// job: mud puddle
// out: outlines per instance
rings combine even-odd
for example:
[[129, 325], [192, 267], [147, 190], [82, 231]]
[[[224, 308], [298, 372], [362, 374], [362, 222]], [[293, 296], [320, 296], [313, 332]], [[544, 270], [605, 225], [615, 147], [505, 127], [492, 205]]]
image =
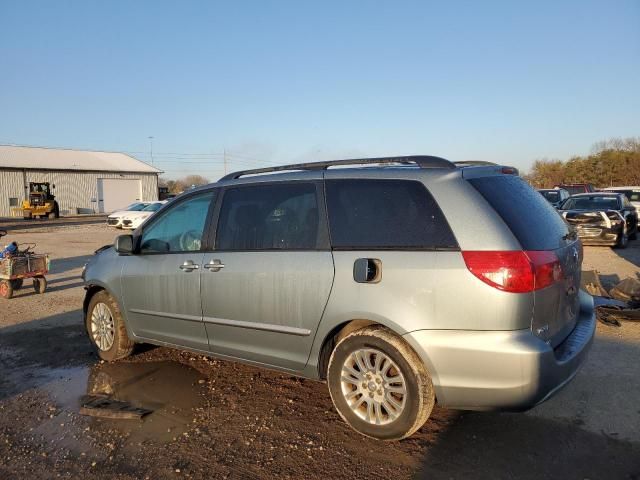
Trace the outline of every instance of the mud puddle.
[[[161, 362], [100, 364], [89, 367], [51, 369], [40, 377], [46, 380], [40, 385], [57, 407], [47, 420], [39, 425], [34, 433], [72, 450], [85, 451], [81, 431], [117, 433], [128, 444], [139, 444], [146, 441], [169, 442], [186, 432], [189, 426], [193, 422], [195, 409], [205, 404], [203, 389], [204, 377], [196, 370], [177, 362], [165, 361]], [[84, 395], [101, 395], [153, 411], [141, 420], [108, 419], [80, 416], [78, 412]]]

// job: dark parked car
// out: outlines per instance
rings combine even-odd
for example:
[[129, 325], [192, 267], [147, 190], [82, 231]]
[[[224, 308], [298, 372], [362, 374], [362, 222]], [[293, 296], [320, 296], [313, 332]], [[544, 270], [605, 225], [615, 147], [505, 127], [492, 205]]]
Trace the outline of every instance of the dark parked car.
[[575, 227], [578, 235], [584, 244], [617, 246], [621, 248], [626, 248], [629, 239], [635, 239], [638, 231], [638, 215], [635, 209], [623, 193], [597, 193], [581, 194], [572, 196], [561, 205], [560, 212], [567, 222]]
[[563, 184], [555, 185], [554, 188], [561, 188], [566, 190], [571, 194], [569, 195], [574, 195], [583, 193], [587, 193], [596, 192], [596, 188], [592, 184], [584, 183], [574, 183], [572, 184]]
[[555, 188], [553, 189], [539, 189], [538, 192], [552, 205], [557, 209], [564, 201], [570, 197], [570, 193], [566, 190], [562, 188]]

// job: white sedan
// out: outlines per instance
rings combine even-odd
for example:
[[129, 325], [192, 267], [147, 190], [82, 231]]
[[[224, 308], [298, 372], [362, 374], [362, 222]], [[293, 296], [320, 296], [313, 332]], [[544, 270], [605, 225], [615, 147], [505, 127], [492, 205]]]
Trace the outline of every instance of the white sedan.
[[151, 203], [149, 202], [136, 202], [132, 204], [121, 210], [116, 211], [110, 214], [107, 218], [107, 225], [118, 228], [122, 228], [122, 221], [125, 216], [133, 212], [140, 211], [146, 207]]
[[134, 212], [130, 212], [122, 218], [122, 228], [131, 230], [135, 229], [142, 224], [145, 220], [151, 216], [163, 206], [168, 201], [164, 200], [165, 201], [158, 201], [150, 202], [146, 207], [139, 211]]

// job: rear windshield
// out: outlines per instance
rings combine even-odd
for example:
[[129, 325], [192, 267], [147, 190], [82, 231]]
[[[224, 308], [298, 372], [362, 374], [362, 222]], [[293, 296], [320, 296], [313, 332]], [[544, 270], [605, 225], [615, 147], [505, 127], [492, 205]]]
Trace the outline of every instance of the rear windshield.
[[579, 197], [570, 197], [562, 206], [562, 210], [588, 210], [611, 209], [616, 210], [620, 208], [618, 196], [581, 196]]
[[560, 200], [560, 196], [558, 191], [540, 191], [541, 194], [550, 202], [554, 203], [559, 201]]
[[492, 176], [476, 178], [468, 180], [502, 218], [525, 250], [553, 250], [562, 246], [562, 240], [570, 230], [553, 206], [523, 180], [519, 177], [511, 175]]

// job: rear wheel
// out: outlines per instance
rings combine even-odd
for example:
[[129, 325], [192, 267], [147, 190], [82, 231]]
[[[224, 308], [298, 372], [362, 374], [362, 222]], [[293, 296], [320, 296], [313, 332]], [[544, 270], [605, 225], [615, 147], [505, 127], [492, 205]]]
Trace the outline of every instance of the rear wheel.
[[386, 440], [398, 440], [409, 436], [422, 426], [429, 417], [435, 402], [435, 395], [430, 377], [422, 361], [406, 342], [399, 337], [383, 327], [367, 327], [350, 334], [338, 343], [330, 357], [328, 371], [328, 386], [334, 405], [343, 419], [355, 430], [369, 437]]
[[33, 287], [36, 293], [39, 294], [44, 294], [48, 285], [45, 277], [34, 277], [33, 280]]
[[0, 280], [0, 297], [7, 299], [11, 299], [13, 296], [14, 290], [11, 281], [6, 280], [2, 280], [1, 282]]
[[123, 318], [117, 304], [108, 292], [104, 291], [100, 291], [92, 297], [88, 308], [85, 322], [85, 326], [91, 341], [101, 358], [108, 361], [114, 361], [129, 356], [133, 351], [135, 343], [128, 336]]

